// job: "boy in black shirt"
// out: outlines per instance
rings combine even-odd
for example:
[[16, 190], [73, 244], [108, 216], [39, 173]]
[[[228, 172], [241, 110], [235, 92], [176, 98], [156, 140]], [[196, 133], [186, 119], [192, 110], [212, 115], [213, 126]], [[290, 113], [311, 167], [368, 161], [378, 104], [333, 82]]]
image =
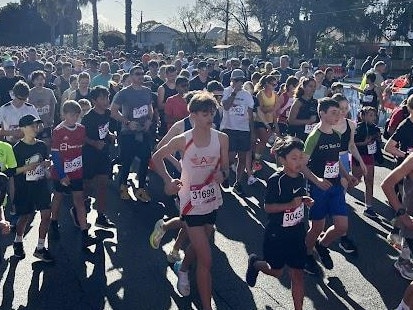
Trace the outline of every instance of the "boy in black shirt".
[[94, 180], [96, 183], [96, 200], [98, 215], [96, 222], [96, 226], [104, 228], [113, 228], [116, 226], [105, 216], [106, 204], [106, 194], [109, 175], [112, 175], [112, 164], [110, 159], [109, 144], [113, 144], [115, 137], [109, 130], [110, 117], [109, 102], [109, 92], [107, 88], [101, 86], [97, 86], [92, 89], [90, 95], [94, 108], [89, 111], [82, 119], [82, 123], [85, 127], [86, 133], [86, 142], [83, 148], [84, 174], [85, 186], [86, 192], [91, 192]]
[[45, 262], [50, 263], [55, 261], [45, 246], [45, 239], [48, 231], [51, 215], [50, 202], [50, 195], [46, 178], [46, 170], [50, 167], [51, 163], [48, 159], [47, 145], [42, 141], [35, 138], [39, 132], [39, 124], [43, 122], [38, 118], [32, 115], [26, 115], [19, 120], [19, 126], [23, 132], [24, 136], [13, 148], [17, 163], [14, 179], [15, 187], [14, 203], [16, 209], [16, 213], [19, 217], [16, 227], [16, 235], [13, 245], [14, 255], [20, 259], [25, 258], [25, 252], [23, 246], [23, 237], [25, 229], [31, 214], [37, 210], [40, 210], [41, 216], [41, 220], [39, 228], [39, 238], [37, 246], [33, 255]]
[[254, 287], [259, 271], [278, 278], [282, 275], [285, 264], [290, 268], [291, 284], [295, 310], [302, 309], [304, 296], [304, 287], [303, 272], [306, 256], [306, 250], [305, 239], [306, 231], [304, 223], [304, 206], [311, 207], [314, 201], [306, 195], [304, 175], [300, 172], [304, 146], [301, 140], [288, 136], [277, 140], [272, 150], [277, 156], [283, 168], [272, 175], [268, 181], [265, 203], [265, 210], [268, 214], [269, 222], [266, 228], [263, 247], [264, 260], [260, 260], [256, 254], [251, 254], [249, 258], [246, 281], [250, 286]]

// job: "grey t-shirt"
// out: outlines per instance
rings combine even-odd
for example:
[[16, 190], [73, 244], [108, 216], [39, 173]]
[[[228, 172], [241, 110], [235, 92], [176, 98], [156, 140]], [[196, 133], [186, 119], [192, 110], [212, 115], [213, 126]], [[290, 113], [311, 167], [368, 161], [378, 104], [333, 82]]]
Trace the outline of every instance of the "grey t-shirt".
[[54, 94], [52, 90], [44, 87], [40, 89], [36, 88], [30, 89], [29, 96], [29, 103], [33, 104], [37, 110], [41, 119], [43, 122], [45, 127], [52, 127], [54, 122], [54, 115], [55, 109], [57, 102]]
[[[152, 105], [152, 96], [150, 88], [142, 86], [141, 88], [137, 89], [133, 88], [131, 85], [119, 91], [113, 100], [113, 102], [121, 107], [122, 115], [130, 121], [135, 121], [141, 126], [143, 126], [147, 120], [151, 118], [150, 110]], [[123, 123], [121, 131], [124, 134], [130, 134], [135, 133], [129, 129]]]

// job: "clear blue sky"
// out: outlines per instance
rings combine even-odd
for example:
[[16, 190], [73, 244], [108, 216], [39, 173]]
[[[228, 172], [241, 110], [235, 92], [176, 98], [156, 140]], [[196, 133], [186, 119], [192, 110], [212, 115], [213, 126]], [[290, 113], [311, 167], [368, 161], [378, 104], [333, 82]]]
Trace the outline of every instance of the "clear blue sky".
[[[140, 11], [143, 11], [143, 20], [155, 20], [169, 25], [175, 27], [179, 25], [171, 25], [174, 16], [176, 16], [178, 7], [195, 4], [195, 0], [181, 0], [177, 1], [171, 0], [132, 0], [132, 32], [136, 31], [137, 25], [140, 21]], [[100, 0], [98, 3], [98, 18], [100, 23], [113, 26], [119, 30], [124, 31], [124, 0]], [[92, 14], [90, 5], [83, 9], [83, 16], [82, 21], [88, 23], [92, 23]], [[17, 0], [0, 0], [0, 8], [10, 2], [21, 2]]]

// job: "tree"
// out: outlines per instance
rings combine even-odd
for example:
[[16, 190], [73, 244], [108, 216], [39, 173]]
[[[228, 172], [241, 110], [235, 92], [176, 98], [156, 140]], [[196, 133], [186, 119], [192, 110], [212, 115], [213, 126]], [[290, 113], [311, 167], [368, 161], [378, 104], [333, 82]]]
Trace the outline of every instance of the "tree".
[[63, 17], [63, 11], [65, 4], [65, 0], [35, 0], [35, 4], [37, 9], [45, 23], [47, 23], [50, 27], [50, 42], [53, 46], [55, 44], [56, 32], [56, 27], [59, 23]]
[[101, 34], [101, 40], [103, 41], [105, 48], [111, 47], [115, 47], [120, 45], [124, 45], [125, 43], [125, 35], [122, 33], [118, 31], [109, 31]]
[[191, 50], [196, 53], [206, 42], [206, 36], [208, 32], [211, 28], [211, 17], [210, 13], [202, 9], [197, 2], [193, 7], [182, 7], [178, 9], [178, 19], [182, 24], [184, 31], [183, 35], [185, 39], [190, 46]]
[[77, 0], [79, 1], [79, 5], [84, 6], [85, 6], [89, 3], [91, 3], [92, 7], [93, 23], [93, 27], [92, 44], [92, 48], [93, 50], [97, 50], [98, 49], [99, 29], [98, 19], [97, 6], [97, 2], [101, 0]]
[[131, 51], [132, 45], [132, 0], [125, 0], [125, 45], [126, 51]]

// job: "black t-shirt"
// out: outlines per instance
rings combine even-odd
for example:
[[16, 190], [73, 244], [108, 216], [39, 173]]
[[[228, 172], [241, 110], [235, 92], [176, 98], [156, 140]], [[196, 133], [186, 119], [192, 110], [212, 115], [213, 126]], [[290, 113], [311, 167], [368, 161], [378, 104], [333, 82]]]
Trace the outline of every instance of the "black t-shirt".
[[189, 90], [191, 91], [198, 90], [202, 90], [206, 89], [207, 85], [210, 81], [210, 78], [208, 77], [205, 82], [202, 82], [199, 76], [197, 76], [190, 80], [189, 85]]
[[341, 138], [339, 133], [334, 131], [330, 134], [322, 132], [322, 131], [318, 129], [310, 133], [305, 143], [304, 152], [306, 154], [310, 157], [309, 159], [308, 168], [318, 177], [330, 180], [333, 184], [337, 184], [340, 182], [339, 173], [339, 154], [341, 147]]
[[391, 137], [391, 139], [397, 142], [400, 150], [409, 154], [413, 152], [413, 124], [409, 117], [401, 122], [394, 133]]
[[330, 89], [333, 83], [334, 83], [339, 81], [337, 79], [333, 79], [330, 81], [326, 79], [324, 79], [322, 83], [322, 85], [326, 86], [329, 90]]
[[10, 92], [13, 88], [16, 83], [21, 80], [24, 81], [26, 80], [21, 76], [17, 75], [11, 78], [5, 77], [1, 77], [0, 80], [0, 105], [3, 105], [7, 103], [12, 100], [10, 96]]
[[[265, 201], [266, 204], [282, 204], [291, 202], [294, 198], [306, 195], [306, 186], [304, 177], [301, 173], [296, 177], [292, 177], [288, 175], [283, 171], [276, 171], [269, 179], [267, 183], [267, 187]], [[300, 207], [295, 210], [287, 210], [283, 212], [275, 213], [269, 213], [268, 216], [269, 222], [267, 227], [276, 230], [295, 231], [304, 229], [304, 207]], [[290, 226], [286, 226], [294, 223], [295, 219], [297, 224]]]
[[[103, 141], [109, 142], [109, 131], [110, 117], [111, 113], [109, 109], [105, 110], [105, 114], [100, 114], [96, 112], [94, 108], [93, 108], [84, 116], [81, 123], [85, 126], [86, 136], [90, 139], [98, 141], [98, 140]], [[92, 146], [87, 143], [86, 142], [83, 148], [86, 152], [91, 150], [99, 152], [98, 150]], [[101, 151], [108, 151], [107, 143], [106, 145]]]
[[[315, 124], [319, 122], [318, 111], [317, 113], [318, 103], [316, 99], [306, 100], [300, 97], [301, 106], [299, 109], [296, 119], [301, 120], [309, 119], [313, 116], [316, 116], [316, 120]], [[312, 131], [312, 127], [308, 125], [289, 125], [288, 129], [290, 134], [293, 135], [302, 140], [305, 141], [308, 135]]]
[[151, 87], [151, 91], [153, 92], [157, 92], [158, 88], [165, 82], [158, 76], [152, 78], [153, 83]]
[[[355, 143], [363, 142], [369, 136], [374, 136], [379, 137], [380, 135], [380, 129], [374, 124], [368, 124], [364, 122], [359, 122], [355, 130], [355, 134], [354, 139]], [[373, 155], [375, 154], [374, 150], [378, 151], [377, 150], [380, 146], [376, 140], [369, 145], [357, 146], [358, 152], [359, 150], [360, 155]]]
[[281, 67], [277, 67], [279, 68], [274, 69], [280, 72], [281, 76], [279, 81], [279, 85], [286, 82], [286, 81], [289, 76], [293, 76], [295, 75], [295, 71], [292, 68], [288, 67], [284, 69], [281, 68]]
[[[36, 140], [35, 144], [27, 144], [21, 140], [15, 144], [13, 148], [17, 164], [17, 167], [22, 167], [28, 164], [33, 163], [37, 163], [43, 161], [48, 158], [47, 146], [44, 142], [40, 140]], [[28, 186], [36, 185], [41, 186], [45, 184], [47, 185], [45, 170], [43, 167], [38, 166], [36, 169], [28, 171], [25, 173], [19, 174], [14, 177], [15, 181], [16, 191], [18, 186], [20, 189], [25, 188]]]

